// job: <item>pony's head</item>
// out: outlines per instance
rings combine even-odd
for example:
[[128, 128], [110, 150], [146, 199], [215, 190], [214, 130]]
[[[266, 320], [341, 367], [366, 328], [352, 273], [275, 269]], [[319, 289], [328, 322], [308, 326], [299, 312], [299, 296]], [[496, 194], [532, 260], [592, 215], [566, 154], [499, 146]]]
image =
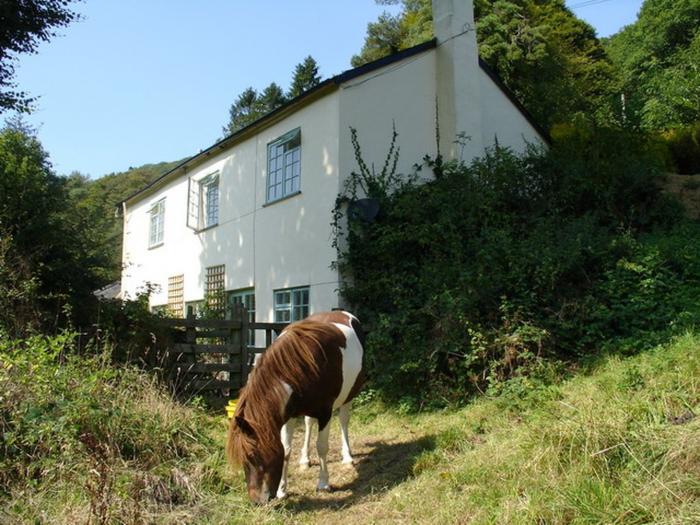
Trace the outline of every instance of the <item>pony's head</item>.
[[249, 496], [252, 501], [258, 504], [265, 504], [276, 496], [282, 473], [284, 458], [284, 451], [279, 436], [271, 436], [257, 428], [241, 413], [236, 415], [231, 420], [228, 433], [227, 452], [230, 461], [242, 467], [244, 471]]

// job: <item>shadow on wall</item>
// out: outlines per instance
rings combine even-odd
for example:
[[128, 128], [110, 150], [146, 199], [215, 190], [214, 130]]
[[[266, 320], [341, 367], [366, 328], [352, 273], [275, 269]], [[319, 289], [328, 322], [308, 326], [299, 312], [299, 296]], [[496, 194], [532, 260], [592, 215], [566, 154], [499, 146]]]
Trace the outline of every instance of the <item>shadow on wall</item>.
[[[198, 278], [201, 288], [206, 290], [207, 268], [225, 264], [225, 290], [235, 290], [254, 287], [262, 290], [311, 285], [318, 281], [327, 281], [328, 277], [323, 273], [334, 261], [323, 248], [332, 244], [330, 225], [333, 207], [338, 189], [337, 182], [328, 180], [336, 175], [327, 146], [323, 144], [319, 151], [305, 151], [301, 179], [301, 195], [295, 195], [267, 205], [260, 201], [265, 195], [266, 170], [256, 162], [257, 169], [246, 170], [242, 164], [246, 158], [228, 159], [220, 171], [219, 225], [196, 234], [199, 245]], [[258, 320], [267, 321], [273, 313], [260, 305]]]

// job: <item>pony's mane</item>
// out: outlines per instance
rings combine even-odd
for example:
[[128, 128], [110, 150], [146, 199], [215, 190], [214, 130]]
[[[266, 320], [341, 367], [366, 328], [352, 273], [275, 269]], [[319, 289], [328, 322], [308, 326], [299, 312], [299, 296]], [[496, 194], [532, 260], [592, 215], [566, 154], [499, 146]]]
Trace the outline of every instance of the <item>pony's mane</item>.
[[[344, 334], [332, 324], [308, 320], [303, 320], [287, 327], [284, 331], [263, 354], [249, 375], [246, 385], [241, 391], [235, 414], [230, 423], [226, 451], [230, 462], [242, 466], [249, 457], [256, 456], [265, 463], [272, 459], [281, 449], [279, 430], [284, 421], [284, 407], [289, 395], [282, 382], [286, 383], [293, 391], [300, 392], [309, 380], [318, 379], [320, 371], [316, 355], [325, 356], [324, 347]], [[241, 429], [237, 420], [238, 416], [243, 418], [253, 431], [254, 436]], [[316, 348], [321, 352], [314, 352]]]

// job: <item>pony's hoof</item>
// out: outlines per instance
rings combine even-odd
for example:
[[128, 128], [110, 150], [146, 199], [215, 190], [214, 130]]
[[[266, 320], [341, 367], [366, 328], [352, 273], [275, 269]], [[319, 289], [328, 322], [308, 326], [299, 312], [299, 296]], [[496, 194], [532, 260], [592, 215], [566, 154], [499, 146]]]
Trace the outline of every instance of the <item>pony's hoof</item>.
[[303, 470], [305, 470], [309, 468], [310, 467], [310, 463], [307, 459], [307, 461], [300, 461], [299, 464], [299, 468]]
[[343, 458], [342, 460], [342, 464], [344, 465], [353, 466], [355, 463], [354, 459], [350, 457], [351, 458]]
[[278, 491], [276, 495], [276, 498], [279, 500], [283, 500], [287, 498], [288, 497], [288, 493], [285, 491]]
[[318, 494], [319, 493], [331, 493], [333, 489], [332, 488], [330, 485], [319, 485], [316, 490]]

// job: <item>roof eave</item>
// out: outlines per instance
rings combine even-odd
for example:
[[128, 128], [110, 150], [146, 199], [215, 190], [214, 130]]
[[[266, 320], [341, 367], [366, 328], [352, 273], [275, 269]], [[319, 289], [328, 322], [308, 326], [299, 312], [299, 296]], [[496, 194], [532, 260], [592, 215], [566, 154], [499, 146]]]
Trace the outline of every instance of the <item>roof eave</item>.
[[414, 55], [418, 54], [436, 47], [437, 41], [433, 39], [423, 43], [341, 73], [322, 82], [247, 126], [229, 136], [222, 139], [206, 149], [190, 157], [136, 192], [126, 198], [117, 205], [121, 210], [123, 204], [129, 204], [144, 197], [164, 184], [197, 165], [208, 160], [211, 156], [247, 139], [264, 129], [274, 124], [305, 106], [335, 91], [343, 83]]

